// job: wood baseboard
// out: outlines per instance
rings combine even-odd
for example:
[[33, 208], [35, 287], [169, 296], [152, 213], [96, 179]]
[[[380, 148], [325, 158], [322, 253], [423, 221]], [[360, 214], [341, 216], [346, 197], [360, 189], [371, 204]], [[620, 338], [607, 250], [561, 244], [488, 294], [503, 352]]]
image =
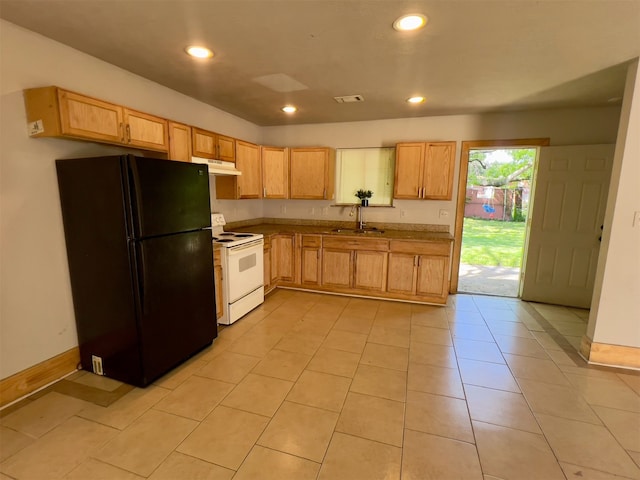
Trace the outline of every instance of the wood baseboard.
[[78, 346], [4, 379], [0, 380], [0, 407], [4, 406], [23, 396], [33, 392], [38, 389], [76, 370], [77, 366], [80, 361], [80, 355]]
[[580, 353], [591, 363], [623, 368], [640, 369], [640, 348], [600, 343], [594, 342], [585, 335], [581, 341]]

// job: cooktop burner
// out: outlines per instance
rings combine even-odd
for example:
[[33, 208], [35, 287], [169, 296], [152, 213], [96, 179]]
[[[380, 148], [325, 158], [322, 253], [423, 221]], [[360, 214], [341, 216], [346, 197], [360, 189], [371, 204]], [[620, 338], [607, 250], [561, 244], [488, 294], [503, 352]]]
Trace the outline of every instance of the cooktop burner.
[[262, 234], [249, 233], [243, 232], [233, 232], [217, 231], [213, 231], [212, 234], [214, 243], [218, 243], [225, 246], [229, 248], [244, 244], [249, 242], [263, 238]]

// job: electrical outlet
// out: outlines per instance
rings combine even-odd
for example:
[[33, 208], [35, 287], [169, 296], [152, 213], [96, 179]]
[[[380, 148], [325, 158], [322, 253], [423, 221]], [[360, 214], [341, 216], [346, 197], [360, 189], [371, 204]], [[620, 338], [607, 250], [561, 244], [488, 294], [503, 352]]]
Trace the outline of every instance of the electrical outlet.
[[103, 367], [102, 362], [102, 358], [94, 355], [92, 355], [92, 363], [93, 373], [97, 374], [98, 375], [104, 375]]
[[449, 215], [449, 211], [444, 209], [441, 209], [439, 212], [439, 217], [442, 218], [447, 218]]
[[286, 214], [287, 210], [287, 209], [285, 205], [282, 205], [280, 208], [280, 213], [282, 214]]
[[309, 215], [314, 216], [315, 214], [315, 208], [313, 207], [309, 208], [308, 211]]

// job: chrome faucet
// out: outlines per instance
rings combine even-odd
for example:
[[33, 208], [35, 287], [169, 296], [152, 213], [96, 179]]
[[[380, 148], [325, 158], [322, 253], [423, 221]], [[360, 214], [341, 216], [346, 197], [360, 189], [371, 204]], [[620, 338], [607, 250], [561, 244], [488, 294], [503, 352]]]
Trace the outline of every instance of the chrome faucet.
[[364, 220], [364, 216], [362, 204], [357, 206], [358, 210], [358, 229], [363, 231], [364, 227], [365, 229], [366, 223]]

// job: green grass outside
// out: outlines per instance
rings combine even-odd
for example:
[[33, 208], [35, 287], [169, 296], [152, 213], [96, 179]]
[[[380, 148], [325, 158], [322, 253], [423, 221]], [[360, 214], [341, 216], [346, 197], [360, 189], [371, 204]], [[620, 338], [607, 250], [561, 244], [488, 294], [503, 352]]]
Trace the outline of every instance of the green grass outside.
[[507, 222], [469, 218], [465, 218], [464, 223], [461, 256], [461, 263], [473, 265], [521, 267], [525, 230], [525, 222]]

